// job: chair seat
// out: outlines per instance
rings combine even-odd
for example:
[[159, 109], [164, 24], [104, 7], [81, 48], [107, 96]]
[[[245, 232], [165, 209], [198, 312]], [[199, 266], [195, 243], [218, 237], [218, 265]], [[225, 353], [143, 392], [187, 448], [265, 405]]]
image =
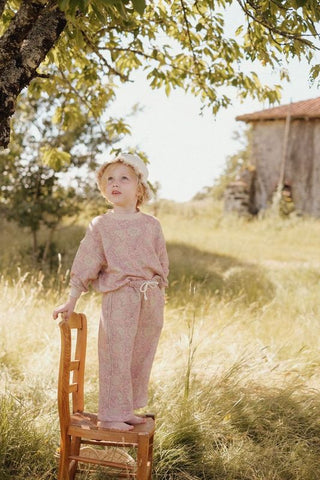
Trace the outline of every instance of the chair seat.
[[138, 437], [142, 435], [151, 436], [154, 434], [155, 426], [154, 418], [146, 417], [146, 422], [138, 425], [135, 425], [133, 429], [128, 431], [118, 431], [110, 429], [105, 429], [97, 427], [97, 415], [95, 414], [83, 412], [78, 412], [70, 416], [71, 420], [68, 429], [68, 434], [74, 436], [84, 438], [95, 441], [95, 440], [103, 442], [101, 445], [105, 443], [109, 445], [122, 443], [124, 445], [138, 445]]

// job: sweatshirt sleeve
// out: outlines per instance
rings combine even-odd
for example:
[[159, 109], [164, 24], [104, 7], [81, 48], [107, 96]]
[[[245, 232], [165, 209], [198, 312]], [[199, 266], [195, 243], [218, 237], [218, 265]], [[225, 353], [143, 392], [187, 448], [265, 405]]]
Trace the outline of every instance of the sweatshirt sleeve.
[[106, 263], [101, 240], [95, 221], [93, 220], [88, 227], [85, 236], [81, 241], [73, 262], [71, 270], [70, 291], [70, 296], [77, 298], [81, 295], [82, 292], [87, 292], [89, 284], [98, 277], [99, 272]]
[[166, 244], [162, 229], [160, 223], [158, 223], [159, 229], [158, 227], [157, 244], [157, 249], [160, 262], [163, 272], [162, 287], [167, 287], [168, 285], [169, 263], [168, 255], [167, 253]]

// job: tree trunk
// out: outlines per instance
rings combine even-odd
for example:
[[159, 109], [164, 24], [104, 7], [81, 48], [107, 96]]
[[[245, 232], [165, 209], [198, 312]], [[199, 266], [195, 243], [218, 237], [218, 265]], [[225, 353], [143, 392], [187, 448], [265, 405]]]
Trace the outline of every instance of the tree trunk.
[[[10, 139], [10, 118], [15, 110], [16, 100], [21, 91], [37, 76], [37, 69], [60, 36], [66, 25], [66, 20], [64, 14], [57, 6], [54, 1], [28, 0], [23, 0], [19, 9], [5, 33], [0, 39], [0, 147], [8, 147]], [[0, 13], [3, 4], [3, 0], [0, 0]]]
[[41, 261], [42, 267], [43, 269], [46, 261], [49, 251], [50, 246], [52, 242], [53, 235], [57, 227], [58, 226], [53, 226], [49, 231], [42, 257]]
[[33, 261], [35, 267], [37, 263], [38, 246], [38, 242], [37, 231], [35, 230], [32, 231], [33, 245]]

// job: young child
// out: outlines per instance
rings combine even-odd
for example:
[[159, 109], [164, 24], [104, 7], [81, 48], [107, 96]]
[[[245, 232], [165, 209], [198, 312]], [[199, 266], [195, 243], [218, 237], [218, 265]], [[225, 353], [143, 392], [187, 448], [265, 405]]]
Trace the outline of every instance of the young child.
[[94, 218], [90, 224], [76, 254], [71, 271], [71, 289], [68, 301], [54, 310], [52, 318], [56, 319], [60, 313], [64, 318], [68, 318], [74, 310], [78, 299], [82, 292], [86, 292], [90, 283], [102, 294], [102, 306], [99, 329], [98, 345], [99, 363], [99, 390], [98, 427], [116, 430], [131, 430], [134, 425], [145, 422], [143, 418], [135, 415], [133, 411], [146, 405], [149, 377], [163, 322], [164, 290], [167, 285], [168, 261], [165, 242], [159, 221], [150, 215], [140, 212], [139, 206], [151, 197], [147, 181], [148, 169], [138, 155], [122, 154], [102, 165], [97, 174], [97, 182], [102, 195], [113, 204], [113, 210]]

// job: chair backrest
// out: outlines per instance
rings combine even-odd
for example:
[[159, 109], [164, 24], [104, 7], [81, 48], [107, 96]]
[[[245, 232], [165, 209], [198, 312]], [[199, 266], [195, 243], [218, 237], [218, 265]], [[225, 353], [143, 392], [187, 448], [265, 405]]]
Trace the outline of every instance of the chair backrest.
[[58, 407], [61, 431], [68, 427], [70, 419], [70, 394], [72, 394], [72, 413], [81, 412], [84, 410], [84, 377], [87, 337], [87, 320], [85, 315], [73, 313], [67, 321], [63, 320], [59, 323], [61, 338], [61, 347], [58, 386]]

